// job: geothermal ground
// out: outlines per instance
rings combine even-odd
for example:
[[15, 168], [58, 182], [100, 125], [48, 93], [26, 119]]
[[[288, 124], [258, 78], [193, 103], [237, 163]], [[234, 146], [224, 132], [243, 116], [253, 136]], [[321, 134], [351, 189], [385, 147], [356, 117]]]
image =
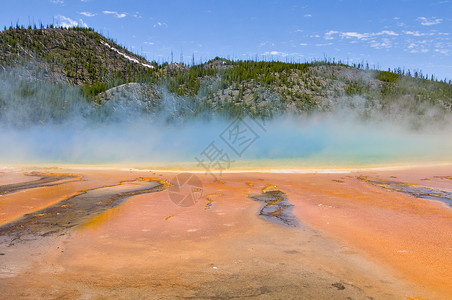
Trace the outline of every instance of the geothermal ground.
[[0, 298], [120, 298], [124, 299], [225, 298], [292, 299], [451, 299], [452, 292], [452, 166], [355, 170], [340, 173], [232, 172], [217, 174], [217, 181], [210, 174], [198, 173], [181, 175], [176, 172], [165, 172], [154, 170], [82, 168], [7, 167], [0, 172]]

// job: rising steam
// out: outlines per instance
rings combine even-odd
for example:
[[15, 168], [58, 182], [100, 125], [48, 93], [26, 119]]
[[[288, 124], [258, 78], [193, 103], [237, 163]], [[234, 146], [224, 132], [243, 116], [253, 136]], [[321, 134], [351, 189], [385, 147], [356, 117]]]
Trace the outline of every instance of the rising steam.
[[[0, 164], [33, 163], [129, 164], [134, 166], [157, 167], [185, 167], [191, 161], [190, 167], [196, 167], [196, 159], [212, 142], [227, 155], [232, 162], [231, 168], [258, 167], [273, 162], [273, 167], [338, 166], [414, 162], [450, 161], [452, 157], [451, 121], [448, 114], [430, 107], [423, 107], [421, 113], [404, 108], [403, 103], [391, 108], [391, 114], [381, 112], [381, 108], [364, 105], [366, 101], [360, 97], [336, 99], [329, 111], [298, 115], [288, 113], [266, 121], [258, 120], [262, 126], [252, 127], [256, 136], [255, 140], [238, 156], [220, 136], [234, 119], [210, 113], [196, 118], [182, 118], [190, 113], [190, 100], [175, 97], [165, 92], [157, 110], [149, 110], [148, 103], [139, 100], [121, 101], [113, 100], [100, 106], [85, 101], [77, 88], [58, 85], [13, 80], [3, 77], [0, 81]], [[32, 89], [23, 89], [23, 84], [33, 85]], [[248, 124], [256, 124], [249, 118], [243, 121]]]

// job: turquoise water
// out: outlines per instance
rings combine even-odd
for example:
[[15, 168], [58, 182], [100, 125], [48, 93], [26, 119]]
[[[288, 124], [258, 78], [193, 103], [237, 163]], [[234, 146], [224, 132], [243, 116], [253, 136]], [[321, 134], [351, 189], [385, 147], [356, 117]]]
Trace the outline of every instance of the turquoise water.
[[0, 163], [35, 163], [116, 164], [178, 168], [203, 169], [202, 161], [213, 169], [248, 168], [311, 168], [316, 167], [337, 168], [351, 166], [365, 166], [404, 163], [443, 162], [452, 162], [452, 130], [447, 126], [418, 130], [413, 130], [393, 122], [359, 122], [352, 119], [348, 120], [336, 116], [328, 118], [283, 118], [261, 124], [249, 119], [244, 121], [250, 130], [243, 137], [236, 135], [241, 129], [230, 131], [233, 121], [221, 120], [188, 122], [182, 125], [154, 124], [149, 120], [141, 120], [104, 124], [90, 124], [38, 125], [23, 129], [11, 128], [0, 128]]

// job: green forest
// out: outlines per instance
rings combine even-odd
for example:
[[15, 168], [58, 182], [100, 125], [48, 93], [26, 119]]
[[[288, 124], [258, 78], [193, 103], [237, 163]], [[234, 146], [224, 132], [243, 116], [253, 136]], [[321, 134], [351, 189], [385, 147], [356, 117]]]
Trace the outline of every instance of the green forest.
[[190, 64], [167, 62], [161, 63], [151, 62], [119, 45], [115, 41], [106, 38], [91, 28], [61, 28], [35, 25], [25, 28], [21, 26], [6, 28], [0, 32], [0, 76], [2, 80], [2, 90], [0, 94], [0, 118], [14, 103], [37, 101], [45, 107], [51, 106], [54, 113], [47, 117], [55, 119], [66, 117], [65, 112], [69, 113], [68, 100], [76, 98], [98, 108], [110, 102], [119, 103], [134, 99], [143, 103], [141, 109], [145, 112], [157, 112], [163, 108], [165, 97], [171, 96], [180, 110], [179, 114], [200, 115], [213, 111], [226, 116], [252, 115], [268, 118], [287, 112], [294, 113], [309, 113], [315, 111], [328, 111], [344, 105], [353, 107], [359, 98], [366, 108], [390, 112], [396, 107], [404, 106], [407, 111], [423, 114], [427, 107], [434, 107], [445, 112], [450, 112], [452, 105], [452, 86], [450, 81], [440, 80], [419, 71], [412, 71], [399, 68], [392, 70], [375, 70], [365, 63], [350, 65], [330, 59], [306, 62], [255, 61], [249, 60], [230, 60], [218, 57], [200, 64]]

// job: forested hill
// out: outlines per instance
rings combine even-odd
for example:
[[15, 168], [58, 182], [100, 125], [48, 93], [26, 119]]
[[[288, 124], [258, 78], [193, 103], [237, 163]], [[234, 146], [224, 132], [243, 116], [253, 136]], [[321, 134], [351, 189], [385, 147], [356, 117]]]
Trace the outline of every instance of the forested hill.
[[3, 70], [16, 67], [23, 67], [33, 73], [34, 77], [55, 82], [62, 82], [81, 86], [110, 81], [114, 78], [120, 78], [125, 81], [132, 81], [136, 79], [138, 74], [142, 74], [155, 67], [142, 57], [135, 54], [120, 46], [91, 29], [76, 27], [68, 29], [50, 26], [46, 28], [10, 28], [0, 32], [0, 65]]
[[[135, 100], [143, 104], [140, 109], [153, 113], [163, 108], [162, 99], [170, 97], [179, 105], [173, 105], [179, 114], [194, 115], [210, 111], [220, 112], [229, 115], [249, 114], [266, 117], [281, 113], [332, 110], [339, 106], [355, 107], [392, 113], [404, 110], [418, 114], [424, 114], [432, 107], [444, 112], [450, 112], [452, 108], [452, 86], [450, 82], [435, 80], [433, 76], [402, 69], [383, 71], [370, 69], [365, 63], [351, 66], [335, 61], [327, 60], [304, 63], [252, 61], [233, 61], [217, 57], [210, 61], [196, 65], [150, 62], [88, 28], [57, 28], [51, 26], [44, 28], [11, 28], [0, 31], [0, 75], [3, 81], [7, 79], [16, 87], [7, 94], [0, 92], [0, 118], [7, 101], [10, 105], [15, 93], [29, 97], [38, 96], [36, 82], [45, 82], [51, 85], [67, 86], [80, 91], [81, 96], [97, 105], [102, 105], [113, 100], [117, 102]], [[59, 92], [53, 92], [54, 97], [59, 97]]]

